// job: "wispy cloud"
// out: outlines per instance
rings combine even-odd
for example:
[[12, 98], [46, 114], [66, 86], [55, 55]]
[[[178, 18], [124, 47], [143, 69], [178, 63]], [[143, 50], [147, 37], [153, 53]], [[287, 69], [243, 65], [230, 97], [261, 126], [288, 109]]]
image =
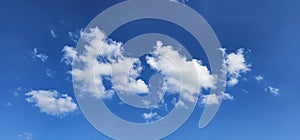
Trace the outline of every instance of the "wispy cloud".
[[233, 100], [234, 98], [233, 96], [227, 93], [223, 93], [220, 95], [215, 94], [205, 95], [201, 96], [202, 99], [201, 102], [202, 105], [210, 105], [219, 104], [222, 99], [229, 100]]
[[73, 111], [77, 110], [77, 106], [74, 102], [72, 98], [66, 94], [60, 94], [56, 91], [37, 90], [33, 90], [33, 91], [28, 92], [24, 95], [28, 96], [28, 98], [26, 98], [27, 102], [32, 103], [37, 107], [41, 110], [40, 111], [50, 115], [62, 117], [69, 113], [73, 112]]
[[52, 28], [50, 31], [51, 35], [53, 38], [57, 38], [57, 36], [54, 30]]
[[263, 76], [259, 75], [257, 76], [255, 76], [255, 80], [257, 81], [261, 81], [265, 78]]
[[161, 118], [160, 114], [159, 116], [157, 112], [152, 112], [152, 111], [148, 113], [143, 113], [142, 116], [146, 121], [146, 122], [150, 122], [155, 121]]
[[267, 92], [269, 92], [276, 95], [277, 95], [281, 94], [279, 93], [280, 89], [275, 87], [269, 86], [264, 90]]
[[47, 68], [49, 69], [46, 69], [46, 75], [50, 78], [52, 78], [56, 72], [55, 70], [51, 69]]
[[33, 138], [31, 133], [25, 132], [21, 134], [16, 135], [18, 136], [16, 137], [27, 140], [32, 140], [32, 138]]
[[32, 56], [34, 59], [38, 59], [42, 61], [43, 62], [45, 62], [48, 58], [49, 57], [45, 54], [41, 53], [38, 52], [37, 48], [34, 48], [32, 52], [31, 51]]

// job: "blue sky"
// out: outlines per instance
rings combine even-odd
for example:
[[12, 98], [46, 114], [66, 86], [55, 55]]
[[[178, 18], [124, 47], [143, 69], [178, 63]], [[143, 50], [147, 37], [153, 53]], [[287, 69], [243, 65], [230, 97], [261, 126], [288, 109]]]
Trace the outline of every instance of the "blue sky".
[[[217, 140], [221, 139], [240, 140], [254, 139], [263, 140], [269, 139], [276, 140], [288, 139], [295, 140], [300, 138], [300, 113], [298, 109], [300, 102], [296, 99], [300, 98], [297, 79], [299, 75], [300, 17], [299, 2], [295, 0], [244, 1], [232, 0], [228, 1], [190, 0], [185, 3], [203, 16], [214, 30], [224, 48], [226, 48], [228, 53], [235, 52], [240, 48], [248, 50], [245, 56], [248, 64], [251, 64], [251, 71], [242, 74], [237, 85], [225, 89], [235, 98], [231, 100], [224, 100], [217, 114], [211, 123], [205, 129], [199, 129], [197, 125], [203, 109], [200, 102], [193, 113], [185, 124], [165, 139], [206, 139]], [[64, 54], [62, 50], [66, 45], [75, 46], [80, 30], [85, 27], [94, 17], [107, 8], [122, 1], [114, 0], [101, 0], [85, 1], [81, 0], [49, 1], [10, 1], [6, 0], [0, 2], [0, 21], [1, 25], [0, 40], [2, 48], [0, 59], [2, 66], [0, 80], [0, 139], [9, 139], [13, 140], [26, 139], [42, 140], [87, 139], [110, 139], [97, 131], [85, 118], [78, 108], [67, 108], [70, 110], [58, 115], [53, 111], [43, 111], [32, 102], [26, 100], [30, 91], [42, 90], [49, 91], [58, 91], [61, 99], [67, 99], [61, 95], [66, 94], [76, 102], [71, 79], [71, 75], [67, 73], [72, 68], [61, 61]], [[202, 49], [195, 49], [189, 46], [197, 45], [186, 32], [168, 23], [157, 21], [144, 20], [127, 24], [127, 26], [122, 27], [111, 36], [112, 39], [124, 42], [136, 35], [149, 32], [156, 32], [168, 34], [181, 41], [186, 48], [191, 50], [191, 54], [201, 60], [207, 65], [207, 59]], [[140, 122], [144, 120], [137, 110], [131, 111], [131, 115], [117, 108], [118, 100], [113, 98], [110, 102], [113, 112], [129, 120]], [[279, 89], [278, 93], [267, 90], [268, 86]], [[264, 78], [259, 81], [254, 78], [260, 75]]]

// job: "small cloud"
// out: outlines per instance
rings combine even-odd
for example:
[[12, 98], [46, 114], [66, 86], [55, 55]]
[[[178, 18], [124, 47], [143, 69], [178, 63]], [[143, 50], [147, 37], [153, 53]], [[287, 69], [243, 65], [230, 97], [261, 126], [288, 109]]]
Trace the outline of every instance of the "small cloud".
[[146, 121], [147, 122], [149, 122], [157, 120], [161, 118], [162, 117], [158, 115], [157, 112], [150, 112], [148, 113], [143, 113], [142, 116]]
[[52, 78], [56, 72], [55, 70], [51, 69], [46, 69], [46, 75], [50, 78]]
[[71, 40], [75, 43], [77, 43], [78, 39], [79, 41], [80, 35], [80, 31], [81, 33], [83, 29], [79, 30], [81, 29], [78, 29], [72, 32], [68, 32], [68, 35]]
[[66, 94], [60, 95], [57, 91], [35, 90], [34, 90], [24, 94], [29, 97], [25, 99], [28, 100], [26, 101], [30, 103], [34, 103], [34, 105], [40, 109], [40, 111], [50, 115], [62, 117], [69, 113], [73, 112], [74, 111], [78, 108], [76, 104], [71, 97]]
[[222, 93], [221, 95], [211, 94], [207, 95], [203, 95], [202, 97], [201, 104], [204, 105], [212, 105], [219, 104], [222, 99], [233, 100], [234, 98], [233, 96], [227, 93]]
[[242, 73], [246, 73], [249, 71], [251, 71], [250, 67], [252, 66], [246, 62], [245, 55], [245, 49], [241, 48], [242, 49], [238, 49], [237, 52], [228, 54], [225, 53], [226, 49], [221, 49], [223, 52], [225, 56], [225, 62], [227, 67], [228, 79], [229, 79], [228, 86], [232, 86], [236, 85], [239, 81], [238, 78], [240, 78]]
[[36, 59], [38, 59], [42, 61], [43, 62], [45, 62], [48, 58], [49, 57], [45, 54], [41, 53], [38, 52], [37, 48], [34, 48], [32, 53], [31, 53], [33, 58]]
[[247, 93], [249, 93], [249, 91], [245, 89], [242, 89], [242, 92]]
[[32, 140], [32, 134], [27, 132], [25, 132], [16, 136], [19, 137], [17, 138], [28, 140]]
[[258, 81], [261, 81], [265, 78], [263, 76], [259, 75], [254, 77], [256, 78], [255, 79]]
[[57, 36], [53, 29], [50, 30], [51, 35], [53, 38], [57, 38]]
[[281, 94], [279, 93], [280, 89], [275, 87], [269, 86], [264, 90], [267, 92], [269, 92], [276, 95], [277, 95]]
[[8, 107], [13, 105], [11, 104], [13, 103], [8, 102], [4, 105]]

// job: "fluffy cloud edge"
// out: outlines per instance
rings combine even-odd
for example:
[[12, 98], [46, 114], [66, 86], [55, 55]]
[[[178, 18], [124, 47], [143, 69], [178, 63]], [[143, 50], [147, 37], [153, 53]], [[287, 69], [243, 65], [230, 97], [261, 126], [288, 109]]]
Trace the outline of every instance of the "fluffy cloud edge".
[[78, 109], [77, 105], [73, 100], [71, 97], [66, 94], [61, 94], [54, 90], [33, 90], [24, 94], [27, 96], [26, 100], [28, 103], [32, 103], [37, 107], [39, 108], [41, 112], [46, 113], [46, 114], [61, 117], [63, 117], [68, 114], [77, 110]]

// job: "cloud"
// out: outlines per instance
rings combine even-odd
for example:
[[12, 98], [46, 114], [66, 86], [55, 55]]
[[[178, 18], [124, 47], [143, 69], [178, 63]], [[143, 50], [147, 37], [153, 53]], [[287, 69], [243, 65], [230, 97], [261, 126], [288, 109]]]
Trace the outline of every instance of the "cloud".
[[80, 32], [82, 32], [82, 30], [78, 29], [77, 29], [73, 32], [68, 32], [68, 35], [71, 40], [75, 43], [77, 43], [77, 42], [80, 37]]
[[[76, 64], [80, 64], [83, 66], [79, 68], [73, 68], [70, 72], [73, 76], [73, 81], [78, 83], [76, 88], [86, 95], [98, 98], [109, 98], [113, 95], [115, 91], [123, 93], [145, 93], [149, 92], [148, 87], [143, 80], [137, 78], [140, 74], [142, 67], [140, 66], [141, 62], [136, 58], [127, 57], [123, 56], [123, 48], [121, 47], [122, 43], [106, 39], [106, 35], [98, 28], [92, 28], [87, 32], [81, 32], [81, 38], [85, 43], [83, 46], [83, 53], [79, 55], [74, 48], [69, 46], [65, 46], [62, 51], [64, 55], [62, 59], [65, 63], [70, 65], [72, 61]], [[112, 82], [113, 88], [109, 89], [105, 87], [103, 81], [105, 78]], [[97, 89], [93, 88], [96, 84]], [[132, 63], [134, 67], [132, 69]]]
[[233, 100], [234, 98], [234, 97], [227, 93], [223, 93], [220, 95], [212, 94], [208, 95], [204, 95], [200, 98], [202, 98], [201, 103], [203, 105], [211, 105], [218, 104], [221, 102], [219, 101], [223, 99], [227, 100], [225, 99], [229, 100]]
[[166, 84], [165, 90], [171, 93], [180, 93], [186, 101], [195, 102], [202, 89], [206, 89], [214, 87], [214, 76], [211, 75], [207, 67], [202, 65], [202, 61], [194, 59], [188, 61], [187, 58], [181, 54], [171, 46], [164, 46], [161, 41], [157, 41], [156, 45], [153, 52], [151, 52], [151, 55], [146, 56], [147, 63], [149, 64], [151, 68], [159, 72], [164, 76], [164, 80]]
[[34, 48], [32, 53], [31, 53], [33, 58], [36, 59], [38, 59], [42, 61], [43, 62], [45, 62], [48, 58], [49, 57], [45, 54], [41, 53], [38, 52], [37, 48]]
[[53, 38], [57, 38], [57, 36], [53, 29], [50, 30], [51, 35]]
[[157, 112], [150, 112], [148, 113], [143, 113], [142, 116], [146, 121], [147, 122], [149, 122], [157, 120], [161, 118], [162, 117], [158, 115]]
[[27, 140], [32, 140], [32, 134], [27, 132], [25, 132], [23, 133], [18, 135], [18, 138], [21, 138]]
[[[75, 88], [81, 91], [82, 95], [78, 96], [84, 96], [86, 95], [98, 98], [111, 98], [114, 93], [117, 92], [125, 94], [149, 93], [149, 88], [141, 78], [139, 78], [142, 70], [141, 61], [137, 58], [130, 57], [123, 55], [124, 52], [123, 47], [121, 42], [114, 41], [110, 39], [107, 39], [105, 33], [97, 27], [96, 28], [92, 28], [85, 32], [81, 31], [80, 35], [83, 43], [80, 55], [75, 48], [70, 46], [65, 46], [62, 50], [63, 54], [64, 54], [61, 61], [69, 65], [73, 63], [81, 67], [74, 67], [69, 73], [73, 75], [73, 80], [77, 83]], [[169, 93], [177, 94], [180, 93], [183, 100], [191, 102], [196, 102], [203, 89], [210, 89], [214, 87], [217, 80], [215, 76], [211, 74], [207, 67], [202, 64], [201, 60], [193, 59], [188, 59], [172, 46], [168, 45], [164, 45], [162, 41], [157, 41], [153, 49], [146, 57], [147, 64], [154, 70], [163, 75], [164, 79], [163, 90]], [[246, 62], [244, 49], [239, 49], [235, 52], [226, 55], [225, 49], [223, 49], [225, 60], [224, 64], [226, 65], [228, 84], [230, 86], [236, 85], [241, 77], [241, 74], [244, 74], [251, 70], [251, 65]], [[211, 104], [217, 103], [215, 99], [225, 98], [230, 99], [234, 98], [229, 94], [225, 93], [218, 97], [216, 94], [208, 95], [203, 95], [202, 101]], [[111, 82], [111, 88], [104, 85], [104, 80]], [[184, 105], [184, 101], [178, 101], [177, 106]], [[209, 96], [212, 100], [207, 100]], [[93, 86], [96, 85], [97, 89]]]
[[259, 75], [254, 77], [256, 78], [255, 79], [258, 81], [261, 81], [265, 78], [263, 76]]
[[229, 53], [231, 54], [226, 54], [225, 49], [223, 49], [223, 51], [225, 55], [225, 62], [227, 67], [228, 77], [228, 83], [227, 81], [228, 86], [232, 86], [236, 85], [239, 81], [238, 79], [240, 78], [242, 73], [245, 73], [251, 70], [251, 68], [250, 70], [251, 65], [246, 63], [245, 54], [245, 53], [244, 49], [238, 49], [237, 52]]
[[66, 94], [64, 94], [60, 95], [57, 91], [35, 90], [28, 92], [24, 95], [28, 96], [28, 98], [26, 98], [27, 102], [32, 103], [37, 107], [41, 110], [40, 111], [50, 115], [57, 116], [61, 117], [66, 115], [76, 110], [77, 110], [77, 106], [74, 102], [72, 98]]
[[56, 72], [55, 70], [51, 69], [46, 69], [46, 75], [50, 78], [52, 78]]
[[276, 95], [277, 95], [281, 94], [279, 93], [280, 89], [275, 87], [269, 86], [264, 90], [267, 92], [269, 92]]

